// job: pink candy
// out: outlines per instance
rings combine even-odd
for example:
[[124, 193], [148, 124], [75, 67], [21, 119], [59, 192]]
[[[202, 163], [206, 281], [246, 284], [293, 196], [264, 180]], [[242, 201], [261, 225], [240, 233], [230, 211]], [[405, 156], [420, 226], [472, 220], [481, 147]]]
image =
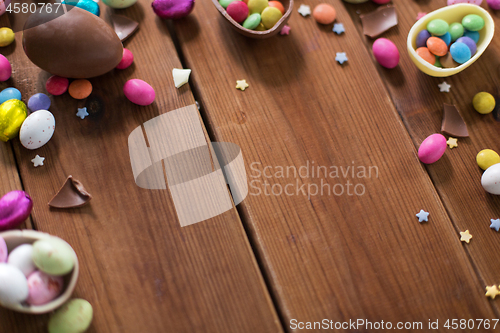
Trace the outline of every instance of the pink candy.
[[371, 0], [377, 4], [385, 4], [391, 1], [392, 0]]
[[239, 23], [243, 23], [248, 16], [249, 10], [248, 6], [247, 5], [244, 1], [232, 1], [227, 7], [226, 11], [228, 15], [232, 17], [235, 21]]
[[8, 80], [11, 76], [12, 72], [12, 68], [10, 63], [6, 57], [0, 54], [0, 81], [4, 81]]
[[61, 95], [67, 91], [69, 86], [69, 80], [66, 78], [61, 77], [54, 75], [49, 78], [46, 83], [46, 89], [48, 93], [53, 95], [56, 96]]
[[397, 66], [399, 62], [400, 57], [399, 52], [395, 44], [391, 41], [385, 38], [378, 38], [374, 43], [372, 47], [373, 53], [375, 58], [380, 65], [387, 68], [393, 68]]
[[460, 3], [468, 3], [477, 5], [481, 5], [482, 1], [483, 0], [447, 0], [447, 6], [452, 5]]
[[436, 133], [429, 136], [423, 141], [418, 150], [418, 156], [421, 162], [427, 164], [431, 164], [439, 160], [443, 155], [446, 149], [447, 145], [446, 138], [440, 134]]
[[500, 10], [500, 0], [487, 0], [487, 3], [490, 8], [494, 10]]
[[123, 55], [122, 59], [116, 67], [118, 69], [125, 69], [132, 65], [134, 58], [133, 53], [129, 50], [125, 48], [123, 50]]
[[58, 296], [59, 296], [63, 288], [63, 277], [58, 277], [50, 276], [45, 273], [38, 271], [36, 271], [29, 275], [28, 279], [28, 284], [29, 294], [27, 299], [27, 303], [31, 305], [43, 305], [48, 303], [53, 300]]
[[194, 8], [195, 0], [153, 0], [152, 5], [153, 11], [160, 17], [164, 19], [177, 19], [182, 18], [188, 15]]
[[5, 241], [1, 236], [0, 239], [0, 263], [6, 263], [7, 261], [8, 255], [8, 251], [7, 246]]
[[144, 106], [153, 103], [155, 96], [155, 92], [153, 88], [149, 84], [142, 80], [138, 79], [131, 79], [125, 83], [123, 90], [125, 95], [131, 102], [135, 104]]

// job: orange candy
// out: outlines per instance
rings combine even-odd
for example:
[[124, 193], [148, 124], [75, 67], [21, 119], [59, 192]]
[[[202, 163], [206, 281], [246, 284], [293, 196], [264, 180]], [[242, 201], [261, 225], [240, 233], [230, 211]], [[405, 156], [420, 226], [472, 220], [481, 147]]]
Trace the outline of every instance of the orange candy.
[[434, 65], [435, 61], [435, 56], [425, 47], [419, 47], [421, 48], [417, 48], [416, 53], [423, 59], [429, 63], [433, 65]]
[[91, 93], [92, 91], [92, 85], [88, 80], [84, 79], [80, 79], [72, 82], [69, 86], [68, 91], [71, 97], [75, 98], [76, 99], [84, 99], [88, 97]]
[[280, 10], [283, 15], [285, 14], [285, 9], [282, 3], [278, 1], [269, 1], [268, 4], [270, 7], [274, 7]]
[[314, 8], [314, 9], [312, 14], [314, 18], [318, 23], [323, 24], [330, 24], [334, 22], [336, 18], [336, 10], [332, 6], [328, 4], [323, 3], [318, 5]]
[[441, 39], [437, 37], [429, 37], [426, 43], [427, 47], [427, 49], [433, 54], [439, 56], [443, 56], [447, 54], [448, 52], [448, 47], [445, 42]]

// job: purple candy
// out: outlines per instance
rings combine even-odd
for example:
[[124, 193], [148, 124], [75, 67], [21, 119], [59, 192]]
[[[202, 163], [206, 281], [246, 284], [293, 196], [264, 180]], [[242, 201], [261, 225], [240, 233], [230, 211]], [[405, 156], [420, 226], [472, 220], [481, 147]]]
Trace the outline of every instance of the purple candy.
[[422, 47], [426, 47], [426, 45], [427, 39], [431, 37], [431, 35], [427, 30], [423, 30], [419, 32], [416, 38], [416, 44], [417, 48]]
[[177, 19], [182, 18], [188, 15], [194, 8], [195, 0], [153, 0], [152, 7], [155, 13], [160, 17], [164, 19]]
[[48, 110], [51, 104], [51, 102], [50, 98], [46, 95], [42, 93], [38, 93], [32, 96], [31, 96], [28, 102], [28, 108], [33, 112], [40, 110]]
[[469, 48], [471, 52], [471, 56], [473, 56], [476, 52], [477, 48], [476, 44], [473, 39], [472, 39], [469, 37], [461, 37], [457, 39], [456, 42], [460, 42], [466, 44]]
[[499, 10], [500, 8], [500, 0], [487, 0], [487, 5], [488, 3], [489, 7], [495, 10]]
[[0, 238], [0, 263], [5, 263], [7, 262], [8, 254], [8, 249], [5, 241], [1, 236]]

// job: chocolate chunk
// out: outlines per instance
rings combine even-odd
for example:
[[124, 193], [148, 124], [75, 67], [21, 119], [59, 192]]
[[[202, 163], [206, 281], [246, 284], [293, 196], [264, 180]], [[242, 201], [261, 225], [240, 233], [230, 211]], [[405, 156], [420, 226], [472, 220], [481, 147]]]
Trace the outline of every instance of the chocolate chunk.
[[122, 42], [132, 35], [137, 29], [138, 29], [139, 23], [132, 20], [127, 17], [121, 15], [117, 15], [113, 14], [115, 15], [111, 15], [111, 21], [113, 25], [115, 32]]
[[369, 37], [374, 38], [378, 36], [384, 32], [398, 24], [396, 12], [394, 6], [381, 6], [371, 13], [360, 16], [362, 22], [363, 28], [363, 33]]
[[444, 110], [441, 131], [456, 137], [468, 137], [469, 135], [466, 124], [465, 123], [459, 112], [455, 106], [444, 103]]
[[93, 197], [87, 192], [82, 184], [77, 180], [76, 180], [70, 175], [64, 184], [57, 193], [48, 204], [50, 207], [59, 208], [73, 208], [82, 206], [88, 203]]
[[449, 52], [444, 56], [440, 57], [440, 62], [443, 68], [454, 68], [460, 66], [458, 65], [461, 65], [454, 61], [450, 53]]

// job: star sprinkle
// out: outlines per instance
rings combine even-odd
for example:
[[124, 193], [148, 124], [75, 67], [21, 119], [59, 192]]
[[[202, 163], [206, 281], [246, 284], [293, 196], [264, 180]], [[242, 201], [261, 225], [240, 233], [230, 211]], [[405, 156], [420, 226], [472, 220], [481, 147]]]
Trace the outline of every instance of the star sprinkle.
[[493, 299], [500, 294], [500, 292], [496, 285], [491, 285], [493, 286], [486, 286], [486, 291], [485, 296], [490, 298]]
[[249, 86], [246, 81], [247, 80], [237, 80], [236, 83], [237, 81], [236, 89], [239, 89], [243, 91], [248, 87], [249, 87]]
[[428, 13], [424, 12], [418, 12], [416, 19], [417, 21], [422, 18]]
[[348, 57], [347, 59], [346, 54], [345, 52], [338, 52], [337, 51], [336, 56], [335, 60], [340, 63], [338, 64], [342, 64], [347, 61], [348, 61]]
[[491, 223], [490, 228], [494, 229], [498, 232], [500, 229], [500, 219], [490, 219]]
[[466, 232], [460, 232], [461, 238], [459, 239], [463, 242], [469, 243], [471, 238], [472, 238], [472, 236], [469, 232], [469, 230], [464, 231]]
[[34, 167], [42, 166], [44, 165], [43, 161], [44, 163], [45, 158], [38, 155], [36, 155], [34, 159], [31, 160], [31, 161], [34, 165]]
[[76, 116], [81, 118], [82, 120], [87, 116], [89, 116], [89, 112], [88, 114], [87, 109], [86, 107], [82, 108], [78, 108], [78, 113], [77, 111]]
[[298, 11], [301, 15], [305, 17], [306, 16], [311, 14], [311, 11], [310, 6], [302, 4], [301, 4], [298, 10]]
[[425, 212], [424, 210], [420, 210], [420, 211], [417, 215], [416, 213], [417, 218], [418, 216], [419, 222], [425, 222], [423, 221], [427, 222], [428, 220], [429, 212]]
[[190, 74], [191, 74], [191, 69], [180, 69], [174, 68], [172, 71], [173, 78], [174, 80], [174, 84], [176, 88], [179, 88], [188, 82]]
[[335, 24], [334, 25], [334, 26], [332, 30], [334, 32], [338, 35], [342, 34], [341, 33], [345, 32], [345, 29], [342, 23], [337, 23]]
[[448, 93], [451, 87], [451, 85], [447, 84], [445, 80], [443, 83], [439, 84], [438, 85], [440, 89], [440, 92], [446, 92]]
[[447, 140], [447, 144], [449, 147], [451, 149], [455, 147], [458, 147], [457, 138], [449, 137], [448, 142]]
[[291, 29], [290, 26], [286, 25], [284, 25], [280, 32], [280, 35], [289, 35]]

